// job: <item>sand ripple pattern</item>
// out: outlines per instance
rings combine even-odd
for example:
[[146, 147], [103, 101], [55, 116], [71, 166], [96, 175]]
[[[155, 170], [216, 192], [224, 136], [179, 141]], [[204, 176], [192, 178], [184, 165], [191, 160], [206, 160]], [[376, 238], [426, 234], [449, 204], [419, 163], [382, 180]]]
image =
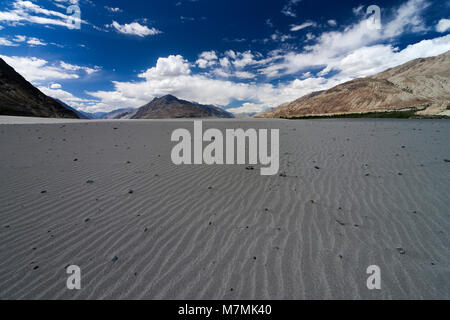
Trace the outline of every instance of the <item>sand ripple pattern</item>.
[[[42, 124], [0, 125], [0, 299], [435, 299], [450, 299], [450, 164], [443, 160], [450, 158], [450, 127], [448, 121], [326, 120], [296, 121], [256, 120], [252, 121], [204, 121], [204, 127], [227, 128], [274, 128], [281, 130], [280, 171], [287, 176], [261, 177], [258, 166], [252, 172], [242, 166], [173, 166], [170, 159], [170, 134], [176, 127], [192, 128], [192, 121], [92, 122]], [[65, 267], [73, 263], [82, 268], [82, 291], [67, 291]], [[377, 264], [382, 269], [382, 291], [369, 291], [366, 286], [366, 267]]]

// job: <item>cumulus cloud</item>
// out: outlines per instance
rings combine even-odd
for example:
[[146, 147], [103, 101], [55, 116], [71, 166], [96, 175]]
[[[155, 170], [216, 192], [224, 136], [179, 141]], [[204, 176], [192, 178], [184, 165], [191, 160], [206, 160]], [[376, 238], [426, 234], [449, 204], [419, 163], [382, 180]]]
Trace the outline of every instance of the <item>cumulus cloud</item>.
[[450, 29], [450, 19], [441, 19], [438, 23], [436, 27], [436, 31], [443, 33]]
[[199, 59], [196, 62], [199, 68], [205, 69], [206, 68], [211, 67], [217, 64], [218, 62], [218, 58], [215, 51], [207, 51], [202, 53], [199, 55]]
[[107, 26], [107, 27], [111, 27], [113, 28], [118, 32], [122, 34], [130, 35], [134, 35], [139, 37], [143, 37], [156, 35], [162, 33], [161, 31], [155, 28], [154, 27], [150, 28], [137, 22], [133, 22], [129, 24], [124, 24], [122, 25], [115, 21], [113, 21], [112, 24]]

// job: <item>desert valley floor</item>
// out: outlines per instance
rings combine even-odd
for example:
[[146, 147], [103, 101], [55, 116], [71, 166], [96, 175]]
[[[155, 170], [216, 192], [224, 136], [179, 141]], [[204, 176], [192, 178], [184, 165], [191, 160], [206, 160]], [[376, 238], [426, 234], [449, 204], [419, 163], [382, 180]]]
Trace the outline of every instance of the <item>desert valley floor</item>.
[[[192, 121], [87, 121], [20, 119], [0, 117], [0, 299], [295, 299], [450, 299], [450, 122], [446, 120], [324, 120], [296, 121], [280, 120], [204, 121], [204, 127], [224, 128], [280, 128], [280, 176], [263, 177], [258, 170], [247, 170], [245, 166], [174, 166], [170, 159], [172, 131], [178, 128], [192, 129]], [[76, 292], [66, 289], [67, 265], [79, 265], [82, 271], [82, 289]], [[381, 268], [382, 290], [368, 290], [366, 268], [376, 264]]]

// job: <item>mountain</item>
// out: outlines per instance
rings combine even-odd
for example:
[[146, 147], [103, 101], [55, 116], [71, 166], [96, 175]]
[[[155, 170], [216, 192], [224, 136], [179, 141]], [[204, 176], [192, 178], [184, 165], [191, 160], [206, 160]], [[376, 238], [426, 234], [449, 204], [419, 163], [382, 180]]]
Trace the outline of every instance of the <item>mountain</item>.
[[123, 109], [118, 109], [111, 112], [105, 113], [95, 113], [94, 116], [97, 119], [129, 119], [136, 113], [137, 109], [131, 108], [125, 108]]
[[37, 117], [58, 118], [79, 118], [75, 112], [65, 108], [53, 98], [48, 97], [26, 80], [4, 61], [0, 57], [0, 115]]
[[80, 119], [89, 120], [94, 119], [94, 117], [90, 114], [89, 113], [77, 110], [75, 108], [71, 107], [70, 106], [59, 99], [55, 98], [52, 98], [65, 108], [77, 114], [77, 115]]
[[415, 110], [417, 115], [447, 115], [450, 104], [450, 51], [439, 56], [423, 59], [417, 59], [370, 77], [352, 80], [325, 91], [313, 92], [293, 102], [262, 114], [258, 117], [273, 118], [287, 118], [351, 114], [394, 111]]
[[232, 114], [214, 106], [202, 105], [197, 103], [181, 100], [171, 95], [167, 95], [160, 98], [156, 98], [148, 104], [138, 109], [136, 113], [130, 119], [162, 119], [185, 118], [235, 118]]

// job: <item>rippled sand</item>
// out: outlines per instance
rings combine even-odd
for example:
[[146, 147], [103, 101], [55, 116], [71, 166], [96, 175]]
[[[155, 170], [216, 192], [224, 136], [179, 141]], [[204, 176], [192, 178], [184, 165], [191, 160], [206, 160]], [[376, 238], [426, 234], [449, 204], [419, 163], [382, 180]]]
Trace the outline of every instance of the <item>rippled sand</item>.
[[[170, 135], [177, 128], [192, 128], [192, 121], [50, 121], [43, 123], [38, 119], [23, 121], [0, 117], [0, 140], [0, 299], [376, 299], [450, 299], [450, 162], [450, 126], [450, 121], [380, 120], [322, 120], [300, 121], [264, 120], [204, 122], [204, 128], [280, 128], [280, 172], [287, 176], [261, 177], [259, 170], [246, 170], [245, 166], [173, 166], [170, 159], [171, 148]], [[82, 291], [67, 291], [65, 267], [73, 264], [80, 266], [82, 271]], [[371, 265], [381, 266], [382, 290], [368, 291], [366, 268]]]

